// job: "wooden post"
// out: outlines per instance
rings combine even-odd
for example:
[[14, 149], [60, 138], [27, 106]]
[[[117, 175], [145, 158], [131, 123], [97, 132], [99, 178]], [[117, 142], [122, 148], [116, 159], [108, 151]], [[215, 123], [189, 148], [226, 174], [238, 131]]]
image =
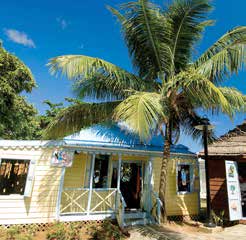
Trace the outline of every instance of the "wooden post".
[[91, 201], [92, 196], [93, 180], [94, 171], [95, 163], [95, 158], [96, 154], [94, 153], [93, 152], [92, 157], [91, 165], [90, 174], [89, 190], [88, 200], [87, 209], [87, 215], [91, 214], [90, 213]]
[[61, 203], [62, 193], [64, 183], [65, 169], [67, 168], [63, 167], [61, 171], [61, 175], [60, 182], [58, 190], [57, 202], [56, 207], [56, 220], [59, 220], [60, 214], [60, 207]]

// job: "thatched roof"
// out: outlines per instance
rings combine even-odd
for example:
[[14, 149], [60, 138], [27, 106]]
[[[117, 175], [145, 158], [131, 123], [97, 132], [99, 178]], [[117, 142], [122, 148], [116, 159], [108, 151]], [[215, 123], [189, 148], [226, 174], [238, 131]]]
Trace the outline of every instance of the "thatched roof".
[[[245, 155], [246, 157], [246, 121], [245, 121], [240, 125], [236, 126], [234, 129], [229, 131], [229, 132], [222, 136], [217, 140], [213, 143], [208, 146], [208, 152], [209, 156], [216, 156], [214, 155], [221, 156], [219, 155], [224, 156], [222, 155], [229, 156], [236, 156], [241, 155], [241, 156]], [[202, 150], [199, 154], [200, 156], [204, 155], [204, 151]]]

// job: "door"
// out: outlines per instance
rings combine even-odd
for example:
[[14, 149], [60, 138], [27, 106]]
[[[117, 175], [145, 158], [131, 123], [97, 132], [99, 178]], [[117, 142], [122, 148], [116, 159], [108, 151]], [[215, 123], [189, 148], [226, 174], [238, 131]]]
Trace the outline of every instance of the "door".
[[140, 209], [140, 205], [142, 186], [142, 167], [141, 162], [139, 163], [130, 163], [124, 162], [122, 163], [121, 174], [120, 185], [120, 189], [125, 201], [127, 206], [125, 207], [128, 209]]

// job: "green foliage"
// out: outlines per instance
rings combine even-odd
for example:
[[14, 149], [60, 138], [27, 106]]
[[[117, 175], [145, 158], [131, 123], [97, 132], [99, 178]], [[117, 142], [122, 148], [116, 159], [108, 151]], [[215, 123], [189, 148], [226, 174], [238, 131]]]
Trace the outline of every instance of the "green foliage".
[[47, 240], [78, 240], [82, 239], [79, 233], [79, 232], [81, 225], [80, 223], [71, 223], [67, 225], [63, 223], [59, 222], [55, 222], [48, 230], [47, 235]]
[[99, 122], [108, 120], [112, 117], [113, 109], [120, 103], [117, 101], [113, 102], [105, 103], [95, 103], [77, 102], [66, 108], [62, 109], [53, 121], [49, 125], [45, 130], [42, 136], [47, 139], [54, 137], [58, 138], [77, 132], [81, 129], [92, 125]]
[[36, 137], [36, 130], [38, 126], [38, 122], [36, 120], [36, 116], [37, 112], [34, 106], [28, 103], [24, 97], [19, 95], [24, 91], [29, 93], [36, 85], [32, 75], [30, 71], [18, 58], [11, 54], [1, 47], [0, 48], [0, 138], [9, 139], [28, 139]]
[[223, 227], [225, 223], [226, 220], [224, 214], [225, 216], [225, 212], [223, 211], [222, 211], [217, 215], [213, 210], [212, 213], [212, 217], [214, 222], [217, 226], [221, 226]]
[[124, 235], [119, 227], [108, 220], [106, 220], [100, 225], [96, 227], [93, 227], [91, 233], [91, 240], [103, 240], [101, 239], [108, 240], [121, 240], [126, 238], [126, 236]]
[[1, 227], [0, 230], [0, 240], [31, 240], [33, 239], [31, 235], [28, 233], [23, 232], [19, 226], [11, 226], [11, 227], [7, 229], [8, 228]]

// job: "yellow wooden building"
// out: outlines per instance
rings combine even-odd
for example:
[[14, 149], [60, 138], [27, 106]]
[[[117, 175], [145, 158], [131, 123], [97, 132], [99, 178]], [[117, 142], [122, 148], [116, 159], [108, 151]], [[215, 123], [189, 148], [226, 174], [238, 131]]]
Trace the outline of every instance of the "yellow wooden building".
[[[40, 223], [52, 222], [56, 220], [63, 221], [98, 220], [110, 217], [116, 218], [121, 226], [159, 222], [161, 203], [158, 197], [158, 191], [163, 143], [161, 136], [157, 136], [146, 144], [141, 144], [136, 136], [126, 134], [119, 126], [106, 127], [99, 125], [83, 130], [77, 135], [70, 136], [61, 141], [42, 141], [0, 140], [0, 156], [1, 160], [0, 171], [0, 225], [15, 224]], [[168, 163], [167, 210], [168, 216], [199, 215], [199, 172], [196, 155], [192, 153], [184, 145], [173, 145], [171, 149], [171, 158]]]

